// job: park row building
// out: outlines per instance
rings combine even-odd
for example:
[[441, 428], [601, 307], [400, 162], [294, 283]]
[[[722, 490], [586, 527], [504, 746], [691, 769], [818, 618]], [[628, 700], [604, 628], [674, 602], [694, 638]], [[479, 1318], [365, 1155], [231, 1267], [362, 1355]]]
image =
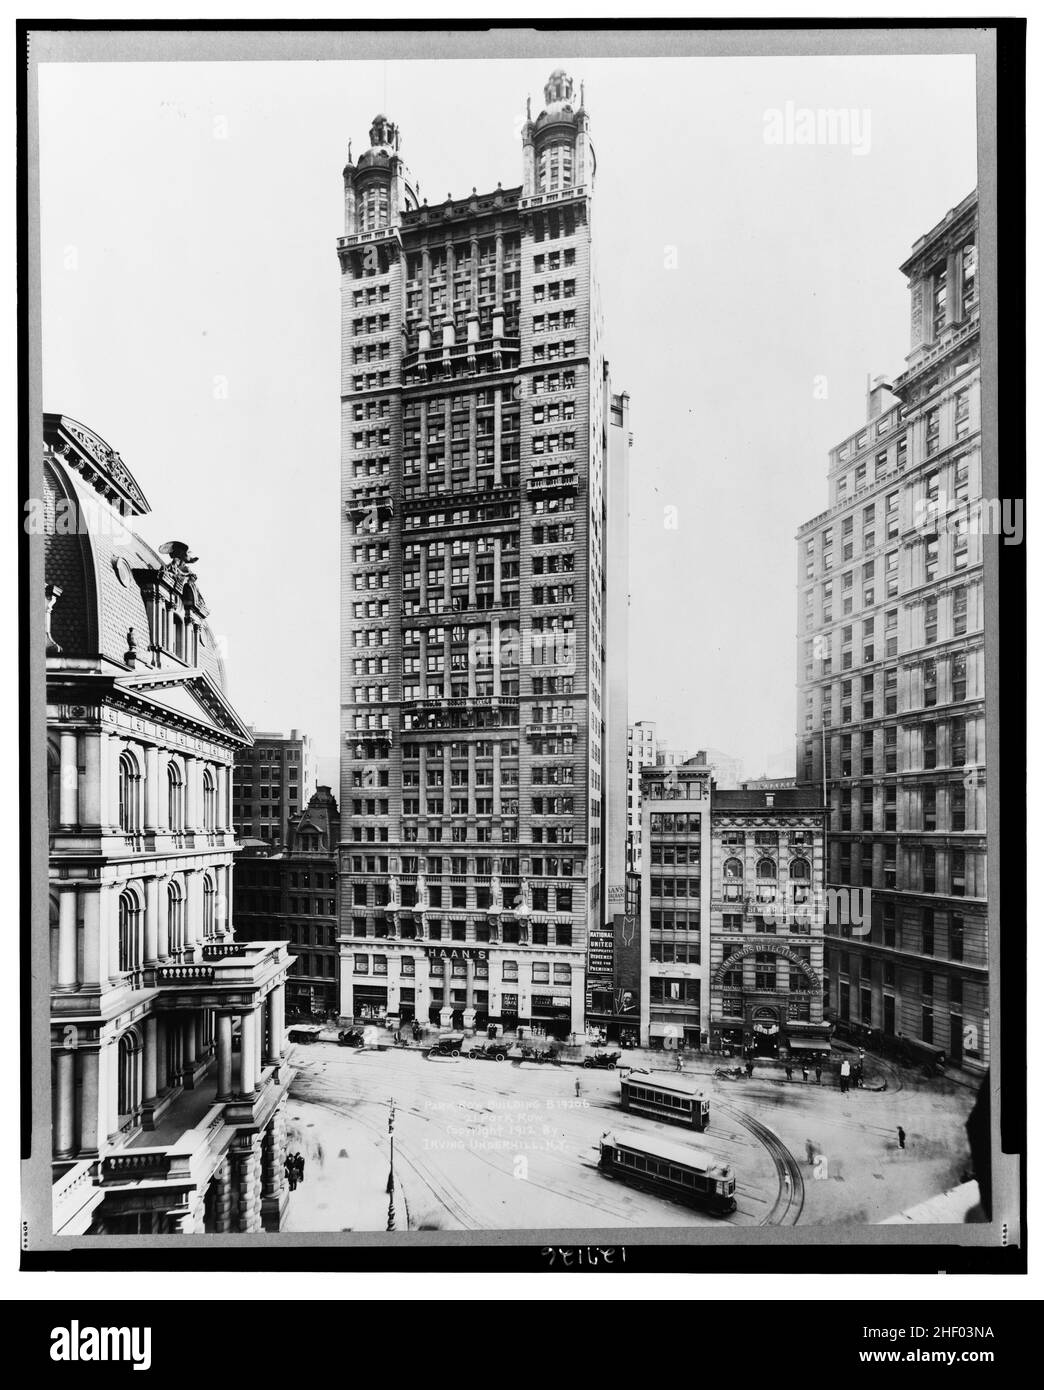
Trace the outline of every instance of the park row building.
[[285, 1206], [285, 1098], [290, 1076], [282, 1054], [287, 950], [276, 942], [236, 942], [229, 914], [234, 843], [230, 792], [233, 757], [249, 744], [249, 734], [227, 699], [224, 671], [190, 553], [182, 542], [168, 542], [156, 553], [126, 523], [150, 508], [120, 456], [89, 428], [65, 416], [44, 416], [42, 523], [47, 604], [46, 656], [50, 943], [50, 1025], [54, 1231], [61, 1234], [155, 1234], [276, 1230]]
[[591, 245], [595, 160], [582, 99], [561, 71], [551, 74], [541, 113], [522, 127], [522, 185], [421, 205], [393, 123], [376, 116], [365, 153], [344, 169], [345, 229], [338, 241], [342, 302], [342, 543], [341, 1012], [346, 1020], [382, 1015], [466, 1026], [531, 1023], [561, 1034], [584, 1027], [588, 931], [623, 910], [626, 837], [626, 564], [628, 400], [610, 388]]
[[825, 793], [830, 807], [828, 884], [869, 888], [873, 899], [869, 935], [836, 923], [826, 957], [831, 1010], [838, 1020], [943, 1049], [955, 1063], [979, 1070], [989, 1062], [983, 567], [977, 199], [973, 192], [919, 240], [902, 268], [911, 291], [911, 349], [905, 370], [888, 385], [879, 379], [869, 392], [866, 421], [829, 455], [830, 507], [801, 528], [798, 537], [798, 692], [797, 777]]

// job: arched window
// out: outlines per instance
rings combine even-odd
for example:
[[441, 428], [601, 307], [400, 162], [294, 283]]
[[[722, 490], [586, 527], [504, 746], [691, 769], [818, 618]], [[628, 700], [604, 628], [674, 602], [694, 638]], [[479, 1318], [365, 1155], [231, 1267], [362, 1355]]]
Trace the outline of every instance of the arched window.
[[206, 832], [214, 832], [216, 828], [216, 817], [217, 797], [215, 780], [211, 768], [204, 768], [202, 786], [203, 820], [203, 827]]
[[171, 953], [180, 952], [184, 947], [184, 894], [179, 880], [173, 878], [168, 882], [167, 891], [168, 948]]
[[119, 756], [119, 822], [121, 830], [128, 834], [138, 833], [141, 825], [141, 777], [137, 762], [131, 753], [126, 751]]
[[743, 894], [743, 862], [738, 858], [732, 857], [725, 860], [723, 867], [723, 897], [730, 901], [737, 901], [741, 899]]
[[776, 877], [776, 866], [773, 860], [764, 857], [757, 862], [756, 871], [756, 877], [759, 879], [770, 879], [774, 880]]
[[140, 1104], [140, 1043], [133, 1030], [129, 1030], [120, 1037], [118, 1047], [118, 1108], [120, 1124], [122, 1128], [135, 1116]]
[[184, 829], [184, 783], [180, 767], [172, 760], [167, 767], [168, 797], [168, 825], [171, 833], [181, 833]]
[[801, 859], [795, 859], [790, 863], [789, 870], [789, 875], [792, 880], [802, 880], [806, 881], [810, 879], [810, 866], [807, 860]]
[[140, 964], [140, 937], [141, 915], [139, 904], [134, 894], [128, 890], [120, 895], [118, 907], [118, 969], [125, 972], [135, 970]]
[[215, 907], [216, 895], [214, 883], [209, 874], [205, 874], [203, 882], [203, 934], [205, 939], [213, 936], [215, 932]]

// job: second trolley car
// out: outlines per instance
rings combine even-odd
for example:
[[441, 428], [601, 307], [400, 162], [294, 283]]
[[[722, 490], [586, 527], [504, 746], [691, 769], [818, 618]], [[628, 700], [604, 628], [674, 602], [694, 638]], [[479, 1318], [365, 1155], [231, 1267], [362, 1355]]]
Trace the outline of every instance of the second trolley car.
[[656, 1079], [646, 1073], [624, 1077], [621, 1082], [621, 1106], [625, 1110], [689, 1126], [701, 1132], [705, 1131], [709, 1124], [710, 1103], [698, 1087], [682, 1078]]
[[604, 1174], [706, 1209], [715, 1216], [727, 1216], [736, 1210], [734, 1170], [717, 1157], [697, 1148], [669, 1142], [658, 1137], [623, 1131], [618, 1135], [608, 1132], [601, 1136], [599, 1166]]

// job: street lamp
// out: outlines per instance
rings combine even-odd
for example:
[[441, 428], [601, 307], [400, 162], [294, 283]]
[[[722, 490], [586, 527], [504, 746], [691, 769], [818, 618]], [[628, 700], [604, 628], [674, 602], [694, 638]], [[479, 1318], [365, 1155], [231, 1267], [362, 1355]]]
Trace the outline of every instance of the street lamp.
[[388, 1212], [386, 1230], [390, 1232], [396, 1229], [395, 1205], [394, 1196], [395, 1187], [394, 1172], [394, 1133], [395, 1105], [394, 1098], [391, 1098], [388, 1122], [390, 1167], [386, 1187], [386, 1191], [389, 1197]]

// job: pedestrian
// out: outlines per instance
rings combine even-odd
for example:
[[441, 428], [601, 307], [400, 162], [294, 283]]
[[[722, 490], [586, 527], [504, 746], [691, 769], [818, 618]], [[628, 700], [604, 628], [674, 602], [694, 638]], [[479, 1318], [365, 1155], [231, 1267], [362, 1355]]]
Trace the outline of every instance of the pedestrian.
[[806, 1159], [810, 1167], [814, 1162], [816, 1154], [816, 1147], [813, 1141], [806, 1139]]
[[898, 1142], [900, 1150], [905, 1150], [906, 1144], [906, 1131], [901, 1125], [897, 1127]]
[[746, 1066], [746, 1072], [748, 1079], [752, 1077], [754, 1066], [754, 1060], [748, 1059]]
[[788, 1061], [785, 1065], [785, 1072], [788, 1082], [792, 1080], [793, 1076], [793, 1069], [792, 1064]]
[[575, 1094], [578, 1099], [581, 1095], [581, 1082], [578, 1075], [575, 1079]]
[[802, 1063], [802, 1076], [803, 1082], [807, 1083], [809, 1079], [809, 1071], [807, 1063]]
[[815, 1067], [815, 1073], [817, 1084], [822, 1085], [822, 1066], [818, 1061]]
[[288, 1156], [284, 1165], [286, 1172], [290, 1192], [296, 1191], [297, 1181], [297, 1172], [292, 1160], [292, 1156]]
[[676, 1070], [680, 1073], [683, 1069], [683, 1061], [680, 1052], [676, 1057]]

